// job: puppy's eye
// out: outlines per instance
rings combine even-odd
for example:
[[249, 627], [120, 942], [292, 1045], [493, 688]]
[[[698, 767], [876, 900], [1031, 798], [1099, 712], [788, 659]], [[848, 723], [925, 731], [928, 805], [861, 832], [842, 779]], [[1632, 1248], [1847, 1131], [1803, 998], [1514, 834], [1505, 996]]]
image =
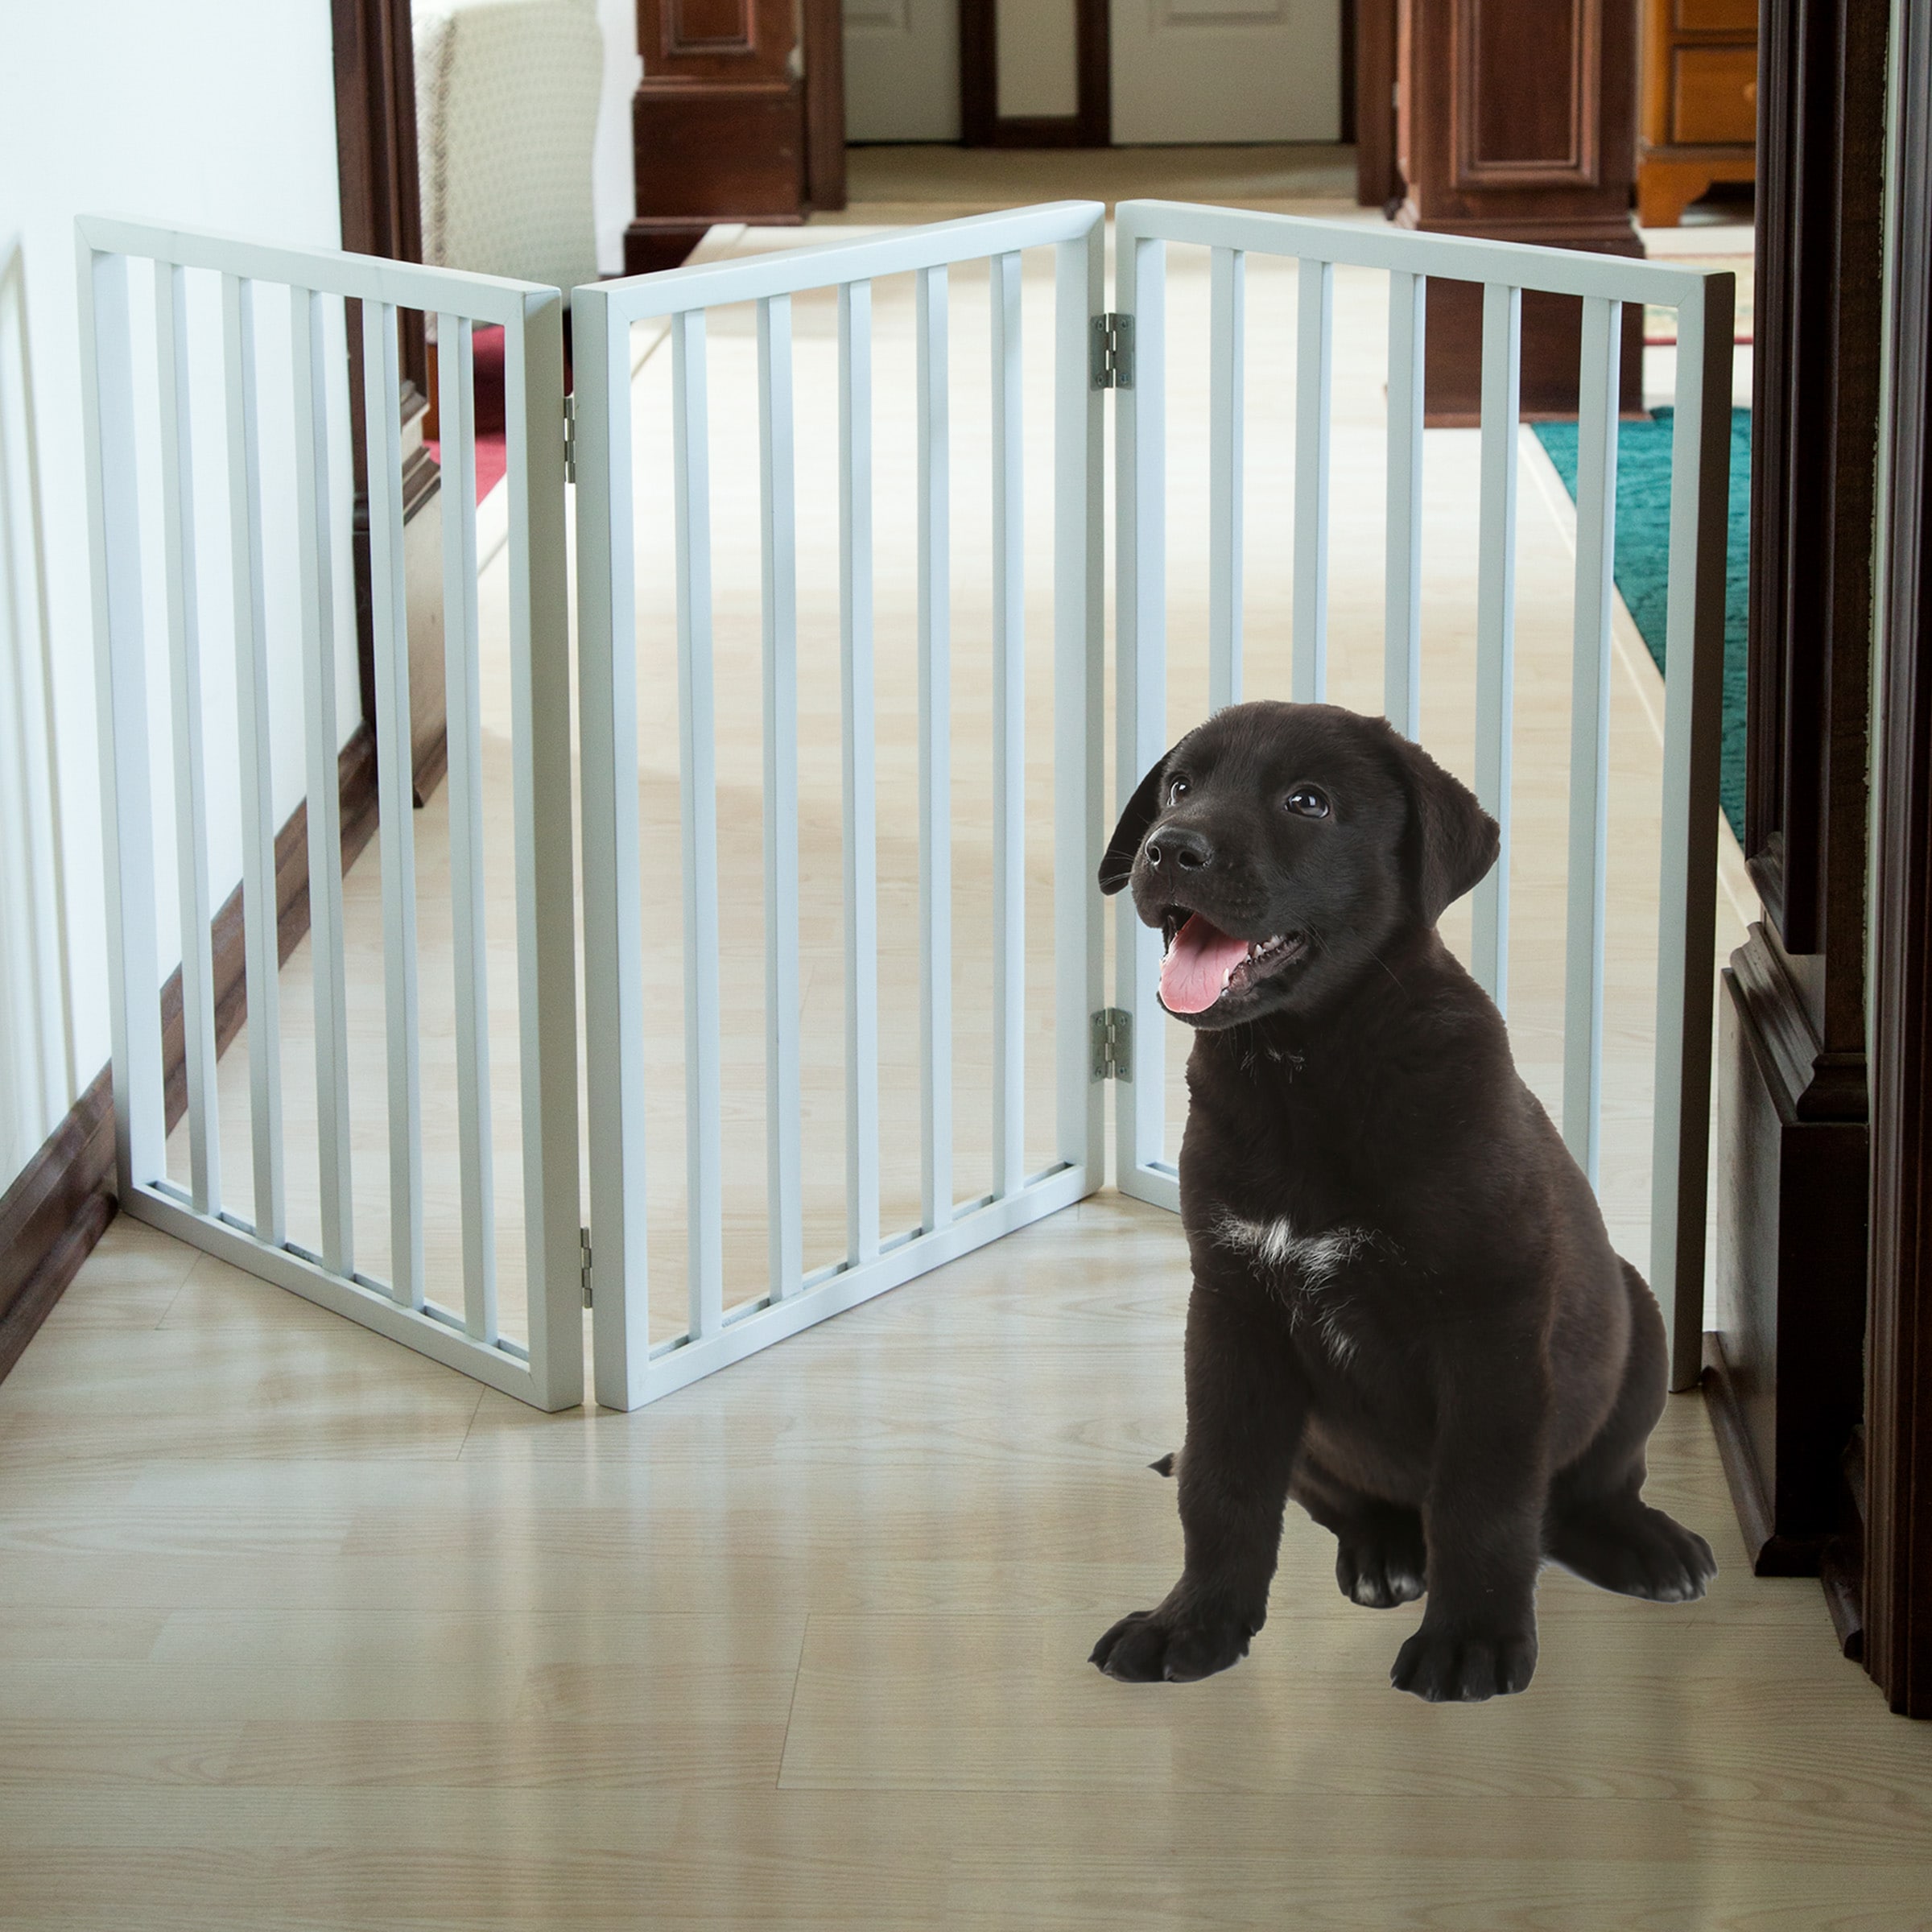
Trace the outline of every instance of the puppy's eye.
[[1189, 782], [1183, 778], [1176, 778], [1171, 781], [1168, 788], [1168, 803], [1170, 807], [1178, 803], [1191, 789]]
[[1319, 788], [1308, 785], [1298, 786], [1284, 801], [1287, 809], [1298, 815], [1313, 818], [1323, 818], [1329, 815], [1331, 807], [1328, 798]]

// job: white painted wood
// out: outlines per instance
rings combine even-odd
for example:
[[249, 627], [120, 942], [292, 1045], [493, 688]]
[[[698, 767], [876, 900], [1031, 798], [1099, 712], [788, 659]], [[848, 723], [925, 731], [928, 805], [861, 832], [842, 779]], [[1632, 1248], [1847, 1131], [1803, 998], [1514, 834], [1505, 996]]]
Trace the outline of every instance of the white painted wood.
[[1209, 708], [1216, 712], [1241, 700], [1242, 555], [1245, 494], [1243, 426], [1245, 365], [1245, 255], [1241, 251], [1218, 247], [1212, 251], [1210, 303], [1209, 592]]
[[1022, 1187], [1025, 1166], [1025, 645], [1023, 456], [1024, 443], [1021, 259], [1016, 253], [997, 256], [990, 264], [993, 441], [993, 1146], [994, 1194], [1002, 1198]]
[[1338, 0], [1112, 0], [1109, 33], [1113, 141], [1121, 144], [1302, 142], [1332, 142], [1340, 138], [1341, 12]]
[[102, 811], [118, 1195], [126, 1202], [138, 1185], [165, 1173], [165, 1137], [158, 992], [160, 985], [154, 893], [155, 863], [128, 278], [126, 259], [90, 248], [84, 232], [77, 238], [83, 410]]
[[685, 976], [687, 1232], [691, 1335], [702, 1340], [718, 1332], [723, 1322], [722, 1169], [720, 971], [708, 426], [704, 314], [690, 311], [673, 322], [673, 411]]
[[1496, 865], [1473, 890], [1472, 976], [1506, 1013], [1510, 824], [1510, 755], [1513, 711], [1514, 577], [1519, 425], [1521, 289], [1492, 282], [1484, 285], [1481, 395], [1481, 477], [1477, 599], [1476, 796], [1501, 828], [1501, 846]]
[[956, 142], [961, 136], [959, 0], [844, 0], [843, 48], [847, 139], [856, 142]]
[[1385, 711], [1392, 724], [1413, 741], [1420, 737], [1421, 554], [1422, 519], [1424, 369], [1426, 277], [1398, 270], [1389, 274], [1387, 404], [1386, 589], [1385, 630]]
[[[943, 266], [919, 271], [915, 287], [918, 580], [919, 799], [919, 880], [922, 1086], [922, 1229], [931, 1232], [950, 1222], [953, 1207], [952, 960], [952, 932], [950, 441], [948, 382], [947, 270]], [[1005, 602], [995, 588], [996, 630]], [[996, 697], [996, 712], [1004, 716], [1004, 699]]]
[[1105, 1085], [1092, 1076], [1088, 1026], [1105, 1001], [1104, 902], [1093, 884], [1107, 830], [1104, 812], [1105, 712], [1104, 395], [1088, 382], [1089, 319], [1104, 310], [1104, 227], [1096, 215], [1086, 236], [1056, 249], [1055, 506], [1055, 849], [1056, 1129], [1059, 1158], [1076, 1174], [1081, 1193], [1099, 1187], [1104, 1178]]
[[596, 1399], [602, 1407], [630, 1410], [645, 1400], [649, 1351], [641, 877], [638, 831], [634, 455], [630, 399], [630, 330], [604, 283], [573, 291], [572, 319], [578, 467], [576, 506], [586, 1030], [600, 1050], [588, 1055], [588, 1162], [594, 1291], [592, 1316]]
[[[1116, 436], [1117, 567], [1116, 815], [1168, 746], [1166, 663], [1165, 244], [1129, 236], [1123, 241], [1116, 225], [1116, 307], [1135, 319], [1134, 386], [1117, 391]], [[1161, 949], [1159, 932], [1141, 923], [1127, 892], [1116, 900], [1116, 1005], [1132, 1015], [1134, 1033], [1133, 1079], [1118, 1083], [1116, 1125], [1117, 1185], [1125, 1192], [1146, 1199], [1148, 1174], [1163, 1158], [1166, 1018], [1157, 997]]]
[[1331, 396], [1333, 369], [1332, 264], [1303, 258], [1298, 266], [1295, 442], [1294, 551], [1292, 692], [1297, 701], [1319, 702], [1326, 699]]
[[283, 1133], [279, 931], [270, 693], [261, 514], [262, 493], [253, 283], [230, 273], [221, 277], [226, 455], [242, 848], [245, 974], [250, 1089], [250, 1135], [255, 1236], [270, 1247], [281, 1247], [287, 1237]]
[[766, 979], [769, 1279], [774, 1301], [796, 1293], [803, 1278], [800, 1031], [796, 518], [791, 298], [780, 295], [758, 304], [764, 698], [763, 729]]
[[413, 785], [406, 580], [401, 476], [401, 390], [396, 311], [388, 304], [365, 303], [362, 316], [365, 440], [367, 459], [382, 866], [390, 1222], [390, 1289], [398, 1303], [419, 1310], [424, 1302]]
[[879, 1191], [877, 881], [872, 458], [871, 288], [866, 281], [840, 283], [838, 299], [842, 741], [847, 1084], [848, 1252], [854, 1267], [874, 1261], [879, 1253]]
[[290, 295], [295, 381], [298, 578], [302, 618], [308, 877], [323, 1265], [345, 1279], [354, 1274], [346, 1005], [337, 753], [340, 741], [336, 696], [336, 622], [333, 597], [333, 538], [326, 363], [321, 295], [298, 287]]
[[163, 568], [171, 684], [177, 898], [180, 920], [184, 1041], [188, 1117], [192, 1199], [197, 1212], [219, 1212], [221, 1206], [211, 933], [212, 906], [208, 854], [208, 799], [203, 724], [199, 601], [194, 521], [194, 482], [190, 417], [186, 277], [184, 270], [159, 262], [155, 267], [156, 357], [159, 401]]
[[488, 954], [483, 822], [480, 637], [477, 591], [473, 329], [468, 318], [445, 312], [437, 317], [438, 375], [444, 577], [444, 669], [453, 958], [456, 995], [457, 1102], [465, 1323], [473, 1338], [492, 1343], [497, 1338], [497, 1268], [489, 1043]]
[[1735, 279], [1728, 272], [1699, 276], [1695, 295], [1679, 307], [1666, 639], [1663, 840], [1662, 848], [1650, 1275], [1671, 1339], [1673, 1389], [1695, 1387], [1702, 1369], [1715, 932], [1715, 894], [1724, 660]]
[[1564, 1042], [1563, 1129], [1565, 1141], [1593, 1186], [1596, 1184], [1600, 1146], [1601, 1074], [1608, 818], [1608, 740], [1621, 304], [1595, 299], [1583, 305], [1575, 502], [1577, 535], [1572, 684]]

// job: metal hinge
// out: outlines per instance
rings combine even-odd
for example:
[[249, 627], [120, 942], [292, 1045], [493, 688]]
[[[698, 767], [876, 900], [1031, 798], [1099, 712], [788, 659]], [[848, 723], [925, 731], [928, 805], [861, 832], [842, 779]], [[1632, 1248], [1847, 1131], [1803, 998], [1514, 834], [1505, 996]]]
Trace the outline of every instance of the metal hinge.
[[592, 1254], [590, 1232], [588, 1227], [580, 1227], [580, 1239], [581, 1261], [580, 1277], [584, 1307], [589, 1308], [593, 1306], [592, 1287]]
[[564, 399], [564, 448], [565, 481], [573, 485], [576, 480], [576, 438], [575, 394], [568, 394]]
[[1107, 1008], [1091, 1015], [1092, 1077], [1095, 1081], [1113, 1078], [1129, 1081], [1133, 1076], [1133, 1015], [1125, 1009]]
[[1129, 389], [1134, 386], [1134, 319], [1133, 316], [1108, 311], [1090, 318], [1090, 387], [1095, 390]]

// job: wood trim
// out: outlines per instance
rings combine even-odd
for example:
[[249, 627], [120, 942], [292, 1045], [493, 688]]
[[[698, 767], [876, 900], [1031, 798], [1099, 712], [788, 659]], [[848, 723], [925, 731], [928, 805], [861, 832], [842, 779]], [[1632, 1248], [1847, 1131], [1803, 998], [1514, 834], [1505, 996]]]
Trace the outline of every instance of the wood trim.
[[959, 0], [960, 44], [961, 146], [971, 147], [1105, 147], [1112, 143], [1109, 0], [1075, 0], [1076, 43], [1076, 113], [1069, 117], [1001, 118], [997, 114], [997, 36], [996, 0]]
[[1603, 34], [1600, 0], [1566, 0], [1570, 16], [1571, 54], [1567, 80], [1570, 152], [1562, 159], [1486, 156], [1480, 151], [1478, 130], [1484, 89], [1480, 65], [1485, 35], [1483, 0], [1470, 0], [1450, 12], [1452, 76], [1449, 92], [1453, 186], [1466, 191], [1550, 188], [1596, 188], [1600, 183], [1597, 102]]
[[805, 64], [805, 165], [807, 201], [814, 212], [836, 211], [848, 206], [843, 19], [841, 0], [802, 0], [803, 41]]
[[[114, 1213], [115, 1150], [111, 1070], [104, 1067], [0, 1200], [0, 1380], [4, 1378], [98, 1241]], [[211, 937], [218, 1051], [229, 1045], [246, 1018], [242, 891], [238, 886], [212, 921]], [[374, 738], [365, 724], [359, 725], [338, 758], [343, 867], [345, 873], [377, 830], [378, 803]], [[275, 844], [278, 942], [280, 960], [284, 964], [309, 929], [306, 803], [303, 803], [278, 833]], [[180, 972], [178, 967], [161, 990], [163, 1075], [167, 1125], [171, 1131], [186, 1109], [186, 1084]]]
[[1397, 161], [1397, 114], [1393, 99], [1397, 79], [1397, 0], [1354, 0], [1353, 72], [1353, 126], [1357, 153], [1357, 200], [1360, 205], [1385, 208], [1400, 201], [1405, 190]]
[[1872, 1254], [1864, 1444], [1864, 1663], [1897, 1712], [1932, 1718], [1932, 33], [1922, 8], [1900, 10], [1897, 173], [1890, 355], [1892, 440], [1886, 462], [1885, 596], [1876, 638], [1883, 685], [1875, 863]]

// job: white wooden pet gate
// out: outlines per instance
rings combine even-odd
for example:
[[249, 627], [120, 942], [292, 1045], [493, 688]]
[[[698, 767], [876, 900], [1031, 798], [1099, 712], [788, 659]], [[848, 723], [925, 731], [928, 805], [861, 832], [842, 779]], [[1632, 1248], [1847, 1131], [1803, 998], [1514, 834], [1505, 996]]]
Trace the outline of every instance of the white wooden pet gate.
[[[1676, 310], [1678, 328], [1651, 1275], [1693, 1374], [1701, 1313], [1732, 279], [1654, 264], [1158, 202], [1117, 209], [1116, 308], [1103, 300], [1104, 231], [1097, 204], [1059, 204], [578, 288], [572, 299], [576, 395], [564, 394], [558, 291], [329, 252], [281, 248], [89, 217], [79, 223], [120, 1198], [127, 1211], [282, 1286], [545, 1410], [583, 1399], [583, 1302], [590, 1300], [599, 1402], [631, 1409], [1093, 1192], [1101, 1183], [1104, 1079], [1118, 1076], [1118, 1172], [1123, 1188], [1175, 1206], [1175, 1176], [1163, 1158], [1163, 1026], [1154, 939], [1122, 903], [1116, 1005], [1103, 991], [1104, 925], [1092, 875], [1111, 820], [1104, 797], [1103, 414], [1116, 389], [1117, 635], [1114, 791], [1121, 799], [1166, 747], [1163, 265], [1170, 245], [1212, 249], [1209, 696], [1241, 696], [1245, 262], [1273, 254], [1299, 264], [1292, 691], [1324, 695], [1333, 272], [1338, 265], [1387, 270], [1389, 300], [1386, 707], [1412, 733], [1418, 716], [1422, 374], [1426, 276], [1484, 285], [1476, 790], [1504, 826], [1504, 862], [1478, 889], [1475, 970], [1505, 993], [1520, 293], [1583, 298], [1563, 1130], [1594, 1174], [1600, 1108], [1617, 344], [1625, 301]], [[762, 571], [768, 1266], [762, 1293], [729, 1307], [722, 1254], [719, 855], [707, 312], [755, 303]], [[844, 970], [845, 1252], [808, 1273], [801, 1237], [797, 502], [792, 299], [836, 290]], [[881, 1225], [874, 754], [873, 282], [915, 278], [921, 1203], [915, 1225]], [[680, 908], [683, 937], [685, 1315], [653, 1342], [644, 1170], [647, 972], [637, 798], [640, 776], [632, 332], [667, 321], [672, 357]], [[956, 1199], [952, 927], [948, 268], [985, 263], [991, 288], [993, 683], [992, 1187]], [[460, 1253], [444, 1284], [425, 1262], [424, 1052], [444, 1046], [420, 1010], [400, 439], [398, 312], [436, 317], [444, 487], [444, 662]], [[1022, 605], [1021, 251], [1053, 249], [1053, 1159], [1030, 1173], [1024, 1154], [1025, 629]], [[380, 994], [357, 1001], [346, 965], [335, 669], [348, 535], [340, 326], [357, 305], [363, 357], [380, 775]], [[277, 488], [290, 491], [311, 906], [312, 1241], [291, 1232], [276, 894], [275, 624], [262, 534]], [[510, 678], [506, 866], [486, 862], [470, 344], [478, 326], [505, 331]], [[211, 926], [212, 772], [232, 756], [244, 888], [247, 1211], [224, 1188]], [[167, 957], [156, 873], [174, 874], [186, 1060], [186, 1173], [170, 1176], [159, 1001]], [[517, 1075], [492, 1082], [487, 968], [491, 876], [508, 876], [513, 900]], [[378, 1138], [386, 1158], [386, 1276], [357, 1241], [353, 1149]], [[194, 510], [211, 493], [225, 507], [229, 606], [217, 625], [200, 609]], [[497, 1241], [492, 1107], [514, 1110], [522, 1150], [517, 1253]], [[349, 1067], [365, 1018], [387, 1075], [381, 1132], [351, 1116]], [[573, 803], [564, 479], [576, 475], [578, 799]], [[229, 633], [233, 737], [217, 749], [204, 694], [207, 638]], [[276, 421], [257, 354], [262, 291], [293, 439], [268, 461]], [[581, 833], [587, 1132], [580, 1114], [573, 815]], [[136, 328], [130, 262], [152, 263], [152, 331]], [[522, 1275], [521, 1335], [498, 1307], [499, 1263]]]

